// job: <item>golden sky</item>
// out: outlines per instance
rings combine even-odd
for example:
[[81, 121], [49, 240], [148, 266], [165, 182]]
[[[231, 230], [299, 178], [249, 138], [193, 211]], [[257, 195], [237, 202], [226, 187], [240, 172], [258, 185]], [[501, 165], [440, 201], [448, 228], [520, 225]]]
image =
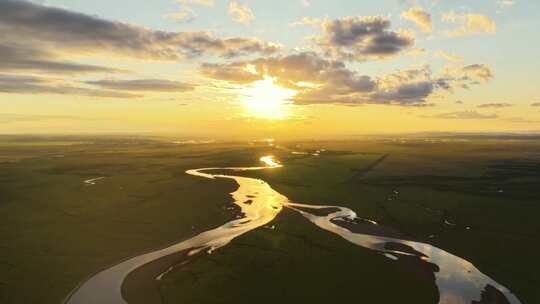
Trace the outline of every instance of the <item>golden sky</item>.
[[0, 134], [24, 133], [85, 134], [131, 134], [218, 138], [245, 137], [329, 137], [387, 133], [422, 132], [527, 132], [540, 130], [539, 60], [540, 42], [536, 39], [540, 21], [540, 3], [536, 1], [512, 0], [338, 1], [217, 1], [212, 0], [106, 1], [58, 0], [28, 1], [4, 0], [0, 5]]

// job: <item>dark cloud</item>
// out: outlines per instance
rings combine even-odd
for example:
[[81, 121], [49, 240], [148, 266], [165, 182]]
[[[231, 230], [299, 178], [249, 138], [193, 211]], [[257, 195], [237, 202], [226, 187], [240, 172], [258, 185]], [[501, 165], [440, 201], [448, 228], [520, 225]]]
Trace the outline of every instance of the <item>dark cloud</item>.
[[30, 48], [26, 46], [14, 44], [5, 44], [0, 41], [0, 70], [5, 71], [27, 71], [53, 73], [71, 74], [80, 73], [87, 73], [120, 72], [119, 70], [101, 66], [81, 64], [59, 60], [56, 55], [44, 50], [36, 48]]
[[178, 92], [191, 91], [196, 87], [194, 85], [180, 82], [167, 80], [157, 79], [148, 79], [126, 80], [120, 80], [106, 79], [108, 80], [88, 81], [85, 83], [88, 84], [98, 86], [109, 89], [117, 90], [136, 91], [147, 91], [170, 92]]
[[443, 113], [431, 116], [424, 116], [422, 117], [429, 118], [450, 119], [493, 119], [498, 118], [498, 115], [494, 114], [485, 114], [474, 111], [459, 111], [461, 112], [457, 112]]
[[534, 102], [536, 103], [532, 103], [531, 106], [536, 107], [540, 107], [540, 102]]
[[514, 106], [512, 104], [508, 103], [485, 103], [487, 104], [483, 104], [476, 106], [479, 108], [502, 108]]
[[328, 53], [340, 58], [354, 60], [379, 59], [394, 56], [411, 47], [414, 45], [414, 37], [410, 34], [394, 32], [389, 30], [391, 25], [388, 18], [375, 16], [370, 16], [366, 17], [346, 17], [334, 20], [325, 20], [322, 24], [322, 35], [316, 39], [319, 45]]
[[207, 32], [170, 32], [150, 29], [126, 23], [106, 20], [101, 18], [50, 6], [45, 6], [25, 1], [1, 0], [0, 5], [0, 43], [14, 43], [22, 40], [36, 49], [42, 49], [53, 50], [57, 53], [65, 53], [83, 55], [99, 52], [146, 59], [175, 60], [207, 54], [230, 57], [256, 53], [269, 54], [279, 50], [279, 45], [265, 42], [255, 38], [217, 38]]
[[461, 75], [455, 76], [445, 75], [444, 78], [432, 76], [429, 67], [401, 71], [375, 78], [348, 69], [342, 61], [324, 58], [314, 53], [306, 52], [291, 55], [265, 58], [222, 64], [203, 64], [200, 69], [201, 73], [210, 78], [237, 84], [245, 84], [262, 79], [266, 76], [271, 77], [281, 86], [293, 89], [299, 92], [293, 99], [296, 104], [312, 104], [329, 103], [353, 105], [370, 103], [379, 104], [391, 104], [409, 106], [420, 106], [427, 105], [427, 99], [437, 90], [452, 90], [457, 77], [462, 79]]
[[366, 86], [361, 90], [353, 86], [348, 85], [346, 90], [335, 89], [348, 82], [342, 81], [337, 83], [329, 82], [323, 87], [305, 92], [301, 92], [298, 96], [298, 103], [338, 103], [351, 105], [358, 104], [382, 104], [406, 106], [426, 106], [431, 105], [426, 100], [437, 90], [448, 90], [453, 89], [449, 84], [437, 77], [433, 77], [428, 66], [422, 68], [405, 70], [394, 73], [381, 76], [374, 79], [368, 76], [358, 76], [357, 73], [343, 68], [349, 74], [358, 80], [362, 79]]
[[427, 80], [425, 81], [416, 82], [412, 83], [405, 83], [398, 86], [389, 90], [377, 92], [371, 96], [375, 101], [379, 101], [382, 103], [388, 103], [397, 102], [401, 104], [408, 104], [423, 103], [428, 96], [432, 94], [436, 86], [432, 81]]
[[32, 76], [11, 75], [7, 74], [0, 74], [0, 93], [31, 94], [49, 94], [72, 95], [98, 97], [123, 98], [132, 98], [141, 97], [143, 96], [129, 93], [118, 92], [110, 90], [99, 90], [82, 87], [73, 86], [68, 84], [51, 82], [51, 81], [45, 79]]

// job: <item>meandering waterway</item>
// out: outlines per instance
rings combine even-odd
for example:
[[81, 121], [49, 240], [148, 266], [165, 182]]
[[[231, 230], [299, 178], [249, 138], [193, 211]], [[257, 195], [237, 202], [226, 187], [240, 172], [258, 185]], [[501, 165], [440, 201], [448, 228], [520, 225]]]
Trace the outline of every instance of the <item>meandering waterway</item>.
[[[345, 207], [325, 205], [302, 204], [290, 202], [288, 198], [271, 188], [269, 184], [260, 179], [243, 177], [234, 175], [214, 174], [217, 170], [235, 172], [278, 168], [283, 166], [270, 156], [266, 156], [259, 159], [266, 165], [258, 167], [203, 168], [185, 171], [190, 175], [211, 179], [222, 178], [235, 180], [239, 188], [231, 194], [235, 204], [240, 208], [241, 216], [218, 227], [201, 233], [193, 237], [165, 248], [142, 254], [128, 259], [93, 275], [79, 285], [66, 299], [66, 304], [119, 304], [129, 302], [124, 298], [123, 286], [128, 276], [139, 269], [157, 261], [169, 261], [165, 258], [181, 253], [188, 258], [202, 252], [210, 252], [226, 245], [235, 238], [241, 235], [271, 222], [284, 207], [293, 209], [320, 228], [329, 231], [358, 246], [379, 252], [393, 262], [405, 262], [419, 268], [426, 269], [433, 274], [440, 296], [439, 304], [480, 302], [484, 296], [506, 301], [512, 304], [520, 304], [519, 299], [505, 287], [484, 274], [468, 261], [429, 244], [397, 238], [391, 235], [386, 228], [371, 220], [358, 217], [355, 212]], [[173, 268], [174, 264], [168, 266], [151, 280], [159, 280]]]

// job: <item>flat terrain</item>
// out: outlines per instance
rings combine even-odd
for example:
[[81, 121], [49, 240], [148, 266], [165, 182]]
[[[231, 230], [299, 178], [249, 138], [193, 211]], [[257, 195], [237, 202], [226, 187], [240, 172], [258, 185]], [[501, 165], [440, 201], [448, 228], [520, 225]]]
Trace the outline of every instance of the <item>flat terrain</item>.
[[[339, 205], [351, 208], [361, 217], [375, 220], [398, 231], [404, 238], [433, 244], [475, 264], [481, 271], [512, 290], [525, 303], [540, 303], [538, 253], [540, 201], [540, 141], [523, 139], [443, 138], [399, 138], [325, 142], [175, 144], [160, 140], [133, 138], [77, 138], [7, 137], [0, 138], [0, 303], [60, 303], [77, 284], [93, 273], [128, 257], [181, 240], [224, 223], [237, 215], [228, 194], [236, 189], [233, 181], [203, 179], [185, 174], [184, 170], [203, 167], [256, 166], [260, 156], [272, 154], [284, 164], [283, 168], [241, 173], [246, 176], [262, 178], [279, 192], [298, 203]], [[174, 270], [164, 277], [158, 286], [163, 303], [293, 303], [308, 301], [315, 303], [335, 303], [342, 301], [373, 303], [437, 303], [438, 295], [434, 282], [372, 251], [355, 246], [313, 225], [296, 213], [286, 209], [270, 224], [248, 233], [210, 255], [201, 256]]]

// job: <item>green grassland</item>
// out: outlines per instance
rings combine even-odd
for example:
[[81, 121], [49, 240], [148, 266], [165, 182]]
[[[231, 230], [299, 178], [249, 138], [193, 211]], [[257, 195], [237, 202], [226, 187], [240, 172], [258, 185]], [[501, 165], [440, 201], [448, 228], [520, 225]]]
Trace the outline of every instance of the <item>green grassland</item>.
[[[294, 202], [348, 206], [360, 216], [378, 221], [401, 232], [406, 238], [430, 243], [473, 262], [480, 270], [516, 293], [523, 303], [540, 302], [536, 286], [540, 283], [536, 273], [539, 231], [540, 143], [533, 140], [455, 139], [377, 139], [357, 141], [309, 142], [289, 142], [272, 145], [257, 143], [173, 144], [158, 140], [126, 138], [36, 138], [28, 139], [6, 138], [0, 148], [0, 303], [59, 303], [85, 277], [124, 258], [183, 239], [223, 223], [235, 216], [228, 193], [234, 191], [235, 185], [231, 180], [209, 180], [186, 175], [184, 170], [193, 168], [258, 165], [259, 156], [273, 154], [284, 164], [283, 168], [237, 173], [263, 179]], [[414, 299], [414, 303], [436, 303], [438, 295], [432, 279], [412, 267], [405, 267], [369, 250], [357, 247], [311, 224], [292, 210], [284, 210], [272, 223], [242, 236], [212, 254], [199, 257], [165, 276], [159, 288], [164, 303], [260, 303], [310, 301], [316, 303], [346, 301], [374, 303], [395, 303]], [[85, 180], [105, 176], [93, 185], [84, 184]]]

